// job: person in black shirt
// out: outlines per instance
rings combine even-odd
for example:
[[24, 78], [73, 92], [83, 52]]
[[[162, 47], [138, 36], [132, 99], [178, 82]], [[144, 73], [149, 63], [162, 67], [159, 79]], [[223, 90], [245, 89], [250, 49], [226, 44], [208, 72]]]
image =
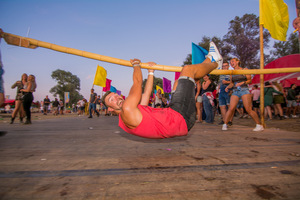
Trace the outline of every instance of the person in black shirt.
[[53, 115], [58, 115], [58, 112], [59, 102], [57, 98], [54, 99], [56, 100], [52, 103], [53, 113], [54, 111]]
[[97, 97], [97, 93], [94, 93], [94, 89], [91, 89], [91, 91], [89, 103], [89, 117], [87, 118], [92, 118], [92, 109], [93, 109], [95, 113], [96, 111], [96, 113], [99, 118], [99, 113], [96, 109], [96, 103]]
[[43, 107], [44, 115], [47, 115], [48, 109], [51, 101], [50, 100], [48, 97], [48, 95], [46, 95], [46, 98], [44, 100], [44, 106]]

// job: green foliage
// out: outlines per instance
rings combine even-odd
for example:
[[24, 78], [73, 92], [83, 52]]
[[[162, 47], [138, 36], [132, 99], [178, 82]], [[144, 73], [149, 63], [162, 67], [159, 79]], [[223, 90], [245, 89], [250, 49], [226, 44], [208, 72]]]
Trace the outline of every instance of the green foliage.
[[275, 49], [271, 51], [272, 58], [269, 60], [271, 61], [281, 57], [293, 54], [299, 54], [299, 40], [298, 33], [291, 33], [287, 41], [284, 42], [284, 41], [275, 42], [273, 48]]
[[70, 72], [69, 72], [62, 70], [58, 69], [54, 71], [53, 71], [51, 76], [57, 83], [57, 85], [51, 88], [50, 91], [55, 97], [58, 95], [59, 99], [63, 99], [64, 101], [64, 92], [70, 92], [70, 103], [68, 104], [72, 105], [74, 102], [75, 104], [79, 101], [78, 100], [83, 98], [83, 97], [80, 93], [79, 95], [80, 85], [80, 79], [75, 75], [74, 75]]
[[[232, 57], [236, 57], [240, 59], [242, 67], [246, 67], [251, 69], [254, 68], [258, 68], [260, 59], [259, 55], [260, 51], [260, 46], [259, 23], [259, 19], [256, 15], [252, 14], [246, 14], [242, 17], [235, 16], [234, 20], [231, 20], [229, 24], [229, 29], [228, 33], [224, 37], [223, 42], [227, 43], [231, 49], [229, 53]], [[264, 48], [268, 48], [268, 44], [270, 36], [265, 28], [263, 35], [264, 35]]]

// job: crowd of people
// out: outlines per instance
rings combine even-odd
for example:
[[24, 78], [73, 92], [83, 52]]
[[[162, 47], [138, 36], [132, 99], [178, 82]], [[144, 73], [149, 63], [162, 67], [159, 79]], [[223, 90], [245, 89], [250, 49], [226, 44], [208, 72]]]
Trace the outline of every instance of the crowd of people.
[[[233, 123], [233, 117], [237, 116], [240, 118], [247, 118], [251, 117], [255, 122], [257, 126], [252, 130], [257, 131], [262, 131], [263, 127], [260, 123], [260, 90], [257, 84], [251, 87], [248, 86], [252, 83], [251, 75], [220, 75], [218, 84], [216, 88], [209, 78], [209, 76], [204, 76], [202, 84], [196, 83], [196, 88], [195, 92], [197, 101], [196, 105], [197, 115], [197, 122], [214, 123], [214, 117], [217, 115], [221, 115], [221, 120], [218, 124], [222, 125], [222, 130], [226, 131]], [[264, 118], [268, 120], [278, 119], [281, 120], [289, 118], [297, 118], [300, 111], [300, 95], [296, 85], [292, 84], [289, 88], [283, 88], [281, 83], [273, 82], [265, 82], [264, 89]], [[230, 60], [231, 67], [235, 70], [247, 70], [247, 68], [242, 68], [238, 58], [234, 58]], [[229, 62], [223, 62], [222, 69], [227, 71], [229, 68]], [[198, 101], [200, 105], [197, 105]]]
[[88, 101], [84, 98], [79, 100], [76, 104], [72, 104], [71, 109], [66, 110], [64, 109], [65, 107], [64, 102], [61, 98], [59, 101], [56, 97], [55, 100], [51, 102], [47, 94], [44, 100], [40, 102], [41, 106], [40, 107], [40, 111], [45, 115], [49, 114], [47, 113], [51, 113], [54, 115], [64, 115], [65, 112], [77, 113], [79, 117], [80, 116], [88, 116], [88, 118], [93, 118], [93, 116], [95, 116], [99, 117], [101, 115], [108, 116], [112, 115], [111, 114], [107, 109], [102, 102], [101, 97], [101, 96], [94, 92], [94, 89], [91, 89], [91, 91], [90, 100]]

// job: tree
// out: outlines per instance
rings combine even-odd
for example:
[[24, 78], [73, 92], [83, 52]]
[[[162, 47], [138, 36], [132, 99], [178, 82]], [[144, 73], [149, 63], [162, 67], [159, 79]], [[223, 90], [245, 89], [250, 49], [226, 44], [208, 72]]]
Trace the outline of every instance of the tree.
[[274, 50], [271, 51], [271, 54], [272, 56], [270, 61], [274, 60], [281, 57], [293, 54], [297, 54], [300, 53], [299, 50], [299, 43], [298, 34], [296, 33], [291, 33], [287, 41], [283, 42], [284, 41], [275, 42], [273, 46]]
[[78, 100], [83, 98], [83, 96], [79, 93], [80, 87], [80, 79], [75, 75], [74, 75], [70, 72], [58, 69], [54, 71], [53, 71], [51, 76], [52, 78], [53, 79], [57, 81], [57, 85], [51, 88], [50, 91], [56, 98], [57, 94], [61, 100], [62, 98], [64, 101], [64, 92], [69, 92], [70, 94], [70, 101], [69, 105], [71, 105], [74, 103], [76, 104]]
[[[243, 67], [251, 68], [258, 68], [260, 59], [259, 57], [260, 45], [259, 23], [259, 19], [256, 15], [252, 14], [246, 14], [242, 17], [235, 16], [234, 20], [231, 20], [229, 24], [229, 29], [228, 33], [224, 36], [224, 40], [231, 48], [230, 54], [234, 57], [238, 57], [240, 60]], [[263, 33], [264, 43], [264, 48], [268, 48], [268, 44], [270, 35], [265, 28]]]

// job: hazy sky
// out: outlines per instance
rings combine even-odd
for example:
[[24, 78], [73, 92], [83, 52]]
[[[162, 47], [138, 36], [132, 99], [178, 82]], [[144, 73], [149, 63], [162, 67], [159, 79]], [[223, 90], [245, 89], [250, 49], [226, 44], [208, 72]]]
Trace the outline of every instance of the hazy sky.
[[[259, 15], [259, 0], [154, 0], [148, 1], [140, 0], [5, 0], [0, 0], [0, 27], [5, 32], [23, 36], [59, 45], [117, 58], [128, 60], [132, 58], [138, 58], [145, 62], [152, 61], [164, 65], [181, 66], [187, 55], [191, 53], [191, 42], [199, 43], [203, 36], [212, 36], [223, 37], [228, 31], [229, 22], [236, 16], [240, 17], [247, 13]], [[53, 97], [49, 90], [57, 84], [51, 77], [52, 72], [57, 69], [68, 71], [80, 78], [81, 82], [81, 94], [88, 99], [96, 70], [98, 64], [107, 70], [107, 78], [112, 79], [112, 85], [127, 96], [132, 83], [132, 68], [117, 65], [58, 52], [42, 48], [30, 49], [8, 45], [1, 39], [1, 50], [5, 73], [4, 75], [5, 95], [10, 95], [10, 99], [15, 98], [16, 89], [11, 89], [11, 84], [20, 79], [22, 73], [32, 74], [36, 76], [38, 86], [34, 96], [34, 101], [41, 101], [47, 94], [53, 101]], [[293, 31], [291, 24], [296, 15], [295, 0], [284, 0], [289, 7], [290, 23], [288, 35]], [[174, 82], [174, 72], [155, 71], [155, 77], [165, 77]], [[96, 93], [101, 94], [102, 88], [95, 85]], [[143, 69], [144, 78], [146, 78], [147, 70]]]

